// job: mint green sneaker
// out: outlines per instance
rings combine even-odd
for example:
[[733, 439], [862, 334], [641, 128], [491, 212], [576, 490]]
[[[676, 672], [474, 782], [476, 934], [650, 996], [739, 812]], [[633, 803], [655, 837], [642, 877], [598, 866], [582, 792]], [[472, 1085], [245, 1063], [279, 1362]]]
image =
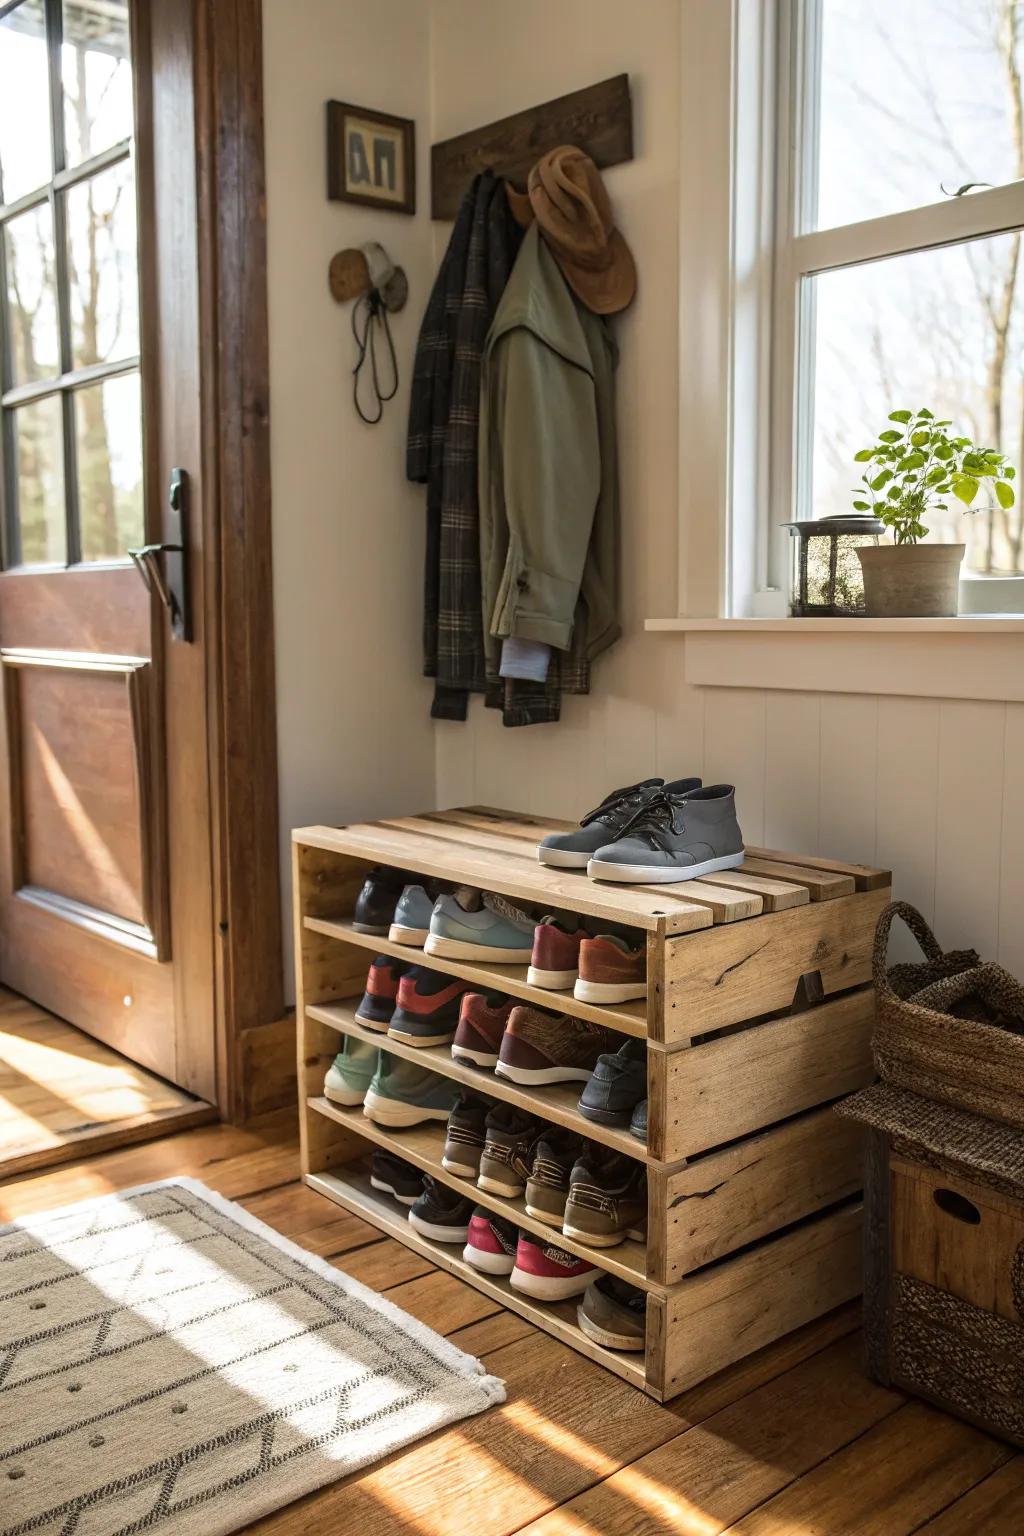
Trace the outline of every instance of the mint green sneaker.
[[388, 1127], [399, 1128], [411, 1127], [427, 1120], [446, 1121], [459, 1096], [459, 1084], [411, 1061], [394, 1057], [384, 1051], [380, 1051], [380, 1063], [363, 1099], [364, 1114], [375, 1122]]
[[379, 1064], [380, 1051], [375, 1047], [351, 1037], [346, 1037], [342, 1050], [336, 1056], [326, 1075], [324, 1083], [324, 1095], [331, 1101], [347, 1106], [354, 1106], [362, 1103]]

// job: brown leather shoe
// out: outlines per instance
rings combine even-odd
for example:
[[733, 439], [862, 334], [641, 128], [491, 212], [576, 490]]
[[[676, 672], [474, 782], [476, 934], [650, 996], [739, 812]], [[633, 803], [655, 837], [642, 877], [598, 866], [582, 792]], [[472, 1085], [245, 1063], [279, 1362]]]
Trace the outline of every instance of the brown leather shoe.
[[522, 1084], [546, 1084], [570, 1081], [587, 1081], [601, 1053], [614, 1047], [614, 1036], [602, 1027], [565, 1015], [554, 1015], [540, 1009], [520, 1004], [512, 1010], [501, 1044], [496, 1074]]
[[647, 997], [646, 955], [645, 942], [634, 948], [624, 939], [616, 935], [602, 935], [595, 938], [584, 938], [580, 946], [579, 976], [574, 987], [575, 999], [598, 1004], [618, 1003]]

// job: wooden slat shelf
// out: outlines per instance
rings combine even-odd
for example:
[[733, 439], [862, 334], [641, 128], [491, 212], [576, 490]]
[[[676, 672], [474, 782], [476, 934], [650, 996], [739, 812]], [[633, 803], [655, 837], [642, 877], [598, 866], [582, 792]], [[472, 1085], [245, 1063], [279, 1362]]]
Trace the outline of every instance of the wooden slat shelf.
[[[294, 833], [300, 1134], [306, 1182], [662, 1401], [856, 1295], [860, 1286], [859, 1143], [828, 1106], [871, 1078], [871, 963], [875, 924], [890, 895], [888, 871], [825, 858], [751, 847], [741, 869], [672, 887], [617, 886], [542, 865], [535, 856], [538, 839], [567, 825], [517, 813], [474, 806], [339, 828], [311, 827]], [[440, 1121], [403, 1131], [387, 1129], [322, 1097], [324, 1074], [338, 1050], [340, 1034], [362, 1040], [631, 1156], [647, 1165], [649, 1241], [590, 1250], [526, 1215], [523, 1201], [491, 1196], [440, 1167], [446, 1126]], [[646, 1149], [621, 1129], [602, 1129], [579, 1116], [577, 1084], [530, 1089], [453, 1060], [447, 1047], [419, 1049], [360, 1026], [354, 1009], [366, 979], [368, 952], [386, 954], [558, 1012], [587, 1019], [647, 1043], [649, 1129]], [[367, 870], [374, 865], [499, 892], [539, 912], [571, 913], [634, 928], [646, 934], [649, 996], [645, 1001], [603, 1009], [527, 983], [527, 967], [450, 961], [352, 929], [351, 916]], [[549, 1308], [517, 1294], [502, 1280], [478, 1274], [453, 1250], [419, 1237], [399, 1208], [369, 1188], [363, 1165], [373, 1144], [382, 1145], [520, 1227], [547, 1237], [645, 1292], [647, 1329], [644, 1355], [625, 1355], [593, 1345], [577, 1327], [575, 1302]]]
[[470, 963], [426, 954], [422, 949], [395, 943], [383, 936], [359, 933], [348, 922], [321, 918], [306, 917], [305, 926], [312, 931], [353, 944], [376, 954], [386, 954], [407, 962], [476, 983], [483, 991], [505, 993], [559, 1013], [568, 1013], [637, 1038], [645, 1037], [647, 1005], [644, 1000], [615, 1006], [599, 1006], [577, 1001], [571, 991], [558, 992], [532, 986], [526, 980], [528, 966]]
[[652, 1162], [645, 1145], [630, 1134], [629, 1130], [604, 1126], [590, 1121], [579, 1112], [577, 1105], [582, 1083], [559, 1084], [527, 1088], [500, 1077], [488, 1069], [468, 1065], [453, 1058], [449, 1046], [416, 1047], [367, 1028], [356, 1018], [352, 1001], [335, 1003], [307, 1006], [307, 1015], [353, 1038], [414, 1062], [468, 1087], [478, 1094], [511, 1103], [539, 1117], [646, 1163]]
[[390, 1150], [478, 1204], [485, 1206], [516, 1225], [543, 1237], [581, 1258], [588, 1260], [640, 1288], [665, 1290], [647, 1278], [646, 1245], [628, 1239], [614, 1248], [592, 1248], [562, 1235], [559, 1231], [526, 1213], [524, 1198], [510, 1199], [479, 1189], [474, 1182], [452, 1174], [442, 1166], [441, 1159], [445, 1137], [445, 1128], [442, 1122], [429, 1122], [406, 1130], [380, 1126], [363, 1114], [361, 1107], [349, 1108], [335, 1104], [321, 1096], [311, 1096], [308, 1102], [311, 1109], [345, 1127], [354, 1134]]
[[544, 1304], [513, 1288], [504, 1278], [481, 1273], [463, 1260], [461, 1246], [434, 1243], [416, 1232], [393, 1201], [372, 1188], [367, 1175], [359, 1169], [346, 1170], [344, 1177], [329, 1173], [307, 1175], [304, 1182], [337, 1203], [496, 1300], [637, 1387], [645, 1387], [644, 1357], [641, 1351], [635, 1354], [606, 1349], [590, 1340], [576, 1324], [576, 1300]]

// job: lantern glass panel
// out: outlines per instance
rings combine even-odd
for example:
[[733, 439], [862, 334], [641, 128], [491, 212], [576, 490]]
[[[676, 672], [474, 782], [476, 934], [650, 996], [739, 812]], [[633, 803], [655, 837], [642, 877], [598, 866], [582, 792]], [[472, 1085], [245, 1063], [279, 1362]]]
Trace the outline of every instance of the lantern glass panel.
[[794, 617], [863, 617], [865, 606], [862, 569], [856, 551], [858, 547], [878, 544], [885, 525], [869, 515], [850, 515], [786, 524], [791, 536], [793, 553], [790, 610]]

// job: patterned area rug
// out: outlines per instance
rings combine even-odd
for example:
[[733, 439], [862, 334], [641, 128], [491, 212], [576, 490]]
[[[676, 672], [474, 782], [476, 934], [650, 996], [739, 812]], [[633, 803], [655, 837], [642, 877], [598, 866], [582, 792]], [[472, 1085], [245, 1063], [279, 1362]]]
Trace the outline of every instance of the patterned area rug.
[[504, 1386], [467, 1355], [381, 1297], [295, 1245], [194, 1180], [162, 1182], [22, 1219], [0, 1229], [0, 1533], [4, 1536], [121, 1536], [148, 1531], [205, 1536], [228, 1532], [440, 1428], [504, 1400]]

